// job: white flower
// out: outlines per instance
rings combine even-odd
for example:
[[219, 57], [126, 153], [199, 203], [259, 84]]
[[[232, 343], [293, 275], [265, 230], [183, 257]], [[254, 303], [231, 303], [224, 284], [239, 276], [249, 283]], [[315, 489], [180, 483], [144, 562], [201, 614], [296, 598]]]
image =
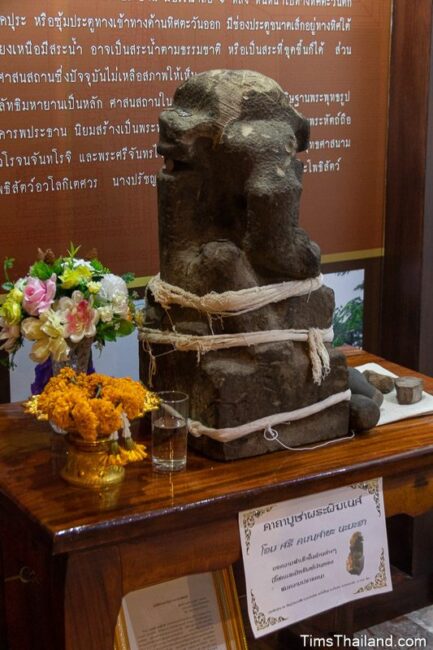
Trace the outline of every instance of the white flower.
[[127, 317], [129, 312], [128, 295], [128, 290], [125, 281], [120, 277], [113, 274], [105, 274], [101, 282], [101, 286], [98, 294], [98, 298], [103, 301], [111, 304], [112, 312], [125, 318]]
[[23, 277], [25, 278], [20, 278], [15, 282], [14, 287], [20, 291], [23, 291], [27, 282], [28, 278], [29, 277]]
[[102, 299], [107, 301], [111, 301], [116, 293], [128, 297], [128, 292], [126, 283], [121, 277], [113, 274], [107, 274], [103, 276], [101, 281], [101, 285], [98, 296]]
[[96, 325], [99, 319], [99, 314], [97, 310], [93, 308], [92, 297], [89, 302], [80, 291], [76, 290], [72, 294], [71, 298], [63, 297], [58, 301], [57, 309], [60, 319], [64, 324], [65, 336], [70, 338], [73, 343], [77, 343], [85, 337], [94, 337], [96, 334]]
[[115, 293], [112, 300], [112, 307], [115, 314], [119, 315], [124, 318], [127, 318], [129, 311], [129, 307], [128, 298], [121, 294]]
[[86, 267], [90, 270], [94, 271], [94, 269], [90, 261], [82, 259], [76, 258], [72, 258], [71, 263], [72, 261], [72, 268], [82, 267]]
[[100, 320], [103, 322], [110, 322], [113, 318], [114, 314], [113, 309], [111, 305], [106, 305], [101, 307], [100, 308], [99, 306], [97, 310], [99, 314]]

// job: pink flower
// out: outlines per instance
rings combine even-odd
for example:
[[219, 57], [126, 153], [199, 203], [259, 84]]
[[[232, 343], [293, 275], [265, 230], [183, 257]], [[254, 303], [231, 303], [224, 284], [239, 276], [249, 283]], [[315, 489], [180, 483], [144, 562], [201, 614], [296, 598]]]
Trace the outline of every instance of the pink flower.
[[63, 297], [59, 300], [58, 307], [58, 312], [62, 321], [65, 325], [65, 337], [69, 338], [75, 343], [80, 341], [85, 337], [93, 337], [96, 333], [96, 325], [99, 319], [99, 315], [96, 309], [93, 308], [91, 302], [85, 299], [81, 291], [75, 290], [70, 298]]
[[49, 280], [44, 281], [37, 278], [29, 277], [24, 288], [23, 307], [27, 313], [33, 316], [37, 316], [42, 312], [50, 308], [54, 300], [56, 291], [56, 276], [54, 273]]

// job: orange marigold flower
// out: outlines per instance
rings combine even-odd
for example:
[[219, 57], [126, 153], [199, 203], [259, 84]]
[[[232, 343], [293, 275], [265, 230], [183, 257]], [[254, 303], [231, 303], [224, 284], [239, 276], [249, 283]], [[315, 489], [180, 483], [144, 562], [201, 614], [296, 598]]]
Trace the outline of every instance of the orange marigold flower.
[[43, 392], [28, 402], [26, 408], [39, 419], [48, 419], [67, 431], [79, 433], [85, 440], [95, 440], [99, 437], [107, 437], [122, 427], [122, 413], [125, 413], [129, 420], [142, 416], [145, 412], [156, 408], [159, 402], [158, 398], [140, 383], [129, 378], [113, 378], [97, 373], [89, 375], [78, 373], [66, 366], [55, 377], [51, 378]]

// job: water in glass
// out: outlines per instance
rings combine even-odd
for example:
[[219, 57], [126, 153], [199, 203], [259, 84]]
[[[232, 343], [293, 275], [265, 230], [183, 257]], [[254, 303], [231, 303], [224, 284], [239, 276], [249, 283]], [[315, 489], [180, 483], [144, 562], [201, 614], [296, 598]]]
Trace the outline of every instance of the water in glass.
[[152, 462], [155, 469], [166, 471], [176, 471], [184, 468], [186, 464], [187, 428], [186, 423], [184, 419], [165, 414], [153, 421], [152, 450]]

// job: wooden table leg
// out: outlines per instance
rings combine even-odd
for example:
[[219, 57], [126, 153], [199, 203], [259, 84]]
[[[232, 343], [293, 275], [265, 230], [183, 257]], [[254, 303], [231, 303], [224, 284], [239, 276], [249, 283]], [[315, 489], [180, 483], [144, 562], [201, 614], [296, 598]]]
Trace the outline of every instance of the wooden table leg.
[[122, 576], [120, 558], [117, 547], [111, 546], [85, 552], [71, 554], [68, 560], [66, 579], [65, 602], [65, 650], [113, 650], [114, 642], [114, 633], [122, 598]]

